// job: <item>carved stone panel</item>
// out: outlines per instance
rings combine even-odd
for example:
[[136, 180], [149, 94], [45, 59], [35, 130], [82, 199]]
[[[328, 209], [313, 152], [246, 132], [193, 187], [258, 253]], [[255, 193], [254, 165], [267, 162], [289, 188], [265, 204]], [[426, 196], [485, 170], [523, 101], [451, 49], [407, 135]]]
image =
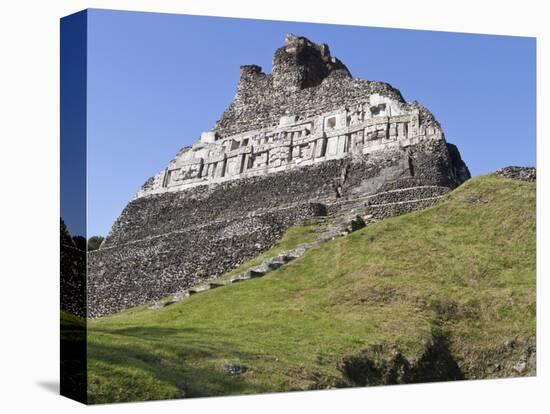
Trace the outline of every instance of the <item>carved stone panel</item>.
[[226, 175], [231, 176], [237, 175], [241, 172], [240, 170], [242, 162], [243, 155], [241, 154], [227, 159], [226, 170]]
[[169, 187], [172, 185], [173, 185], [174, 178], [178, 173], [179, 175], [179, 169], [175, 169], [171, 170], [168, 170], [166, 174], [165, 182], [167, 187]]
[[352, 125], [354, 125], [360, 123], [364, 120], [364, 114], [363, 105], [355, 105], [355, 106], [351, 108], [349, 114], [348, 119], [350, 127]]
[[391, 123], [389, 126], [389, 138], [392, 139], [396, 139], [398, 134], [397, 128], [397, 124], [395, 123]]
[[332, 137], [327, 139], [327, 146], [326, 155], [329, 156], [335, 156], [338, 152], [338, 137], [336, 136], [337, 137]]
[[251, 164], [252, 162], [251, 168], [259, 168], [266, 167], [268, 164], [268, 151], [266, 151], [259, 153], [255, 153], [251, 159], [252, 159]]
[[224, 177], [225, 173], [226, 165], [226, 159], [225, 159], [218, 161], [216, 164], [216, 168], [214, 174], [214, 176], [215, 178], [219, 178]]
[[387, 124], [375, 124], [367, 127], [365, 132], [366, 134], [366, 140], [368, 141], [377, 140], [385, 138], [387, 138], [387, 133], [388, 131]]
[[315, 152], [314, 157], [317, 158], [322, 157], [326, 155], [326, 150], [327, 140], [324, 136], [316, 141]]
[[289, 157], [289, 146], [281, 146], [273, 148], [269, 152], [269, 166], [278, 167], [287, 164]]
[[364, 145], [364, 131], [362, 130], [351, 135], [351, 152], [359, 154], [361, 152]]
[[408, 134], [408, 123], [404, 122], [400, 123], [398, 123], [398, 137], [401, 138], [406, 138]]
[[339, 138], [338, 139], [337, 154], [343, 154], [346, 152], [347, 148], [346, 144], [347, 142], [347, 136], [345, 135], [341, 135], [337, 137]]

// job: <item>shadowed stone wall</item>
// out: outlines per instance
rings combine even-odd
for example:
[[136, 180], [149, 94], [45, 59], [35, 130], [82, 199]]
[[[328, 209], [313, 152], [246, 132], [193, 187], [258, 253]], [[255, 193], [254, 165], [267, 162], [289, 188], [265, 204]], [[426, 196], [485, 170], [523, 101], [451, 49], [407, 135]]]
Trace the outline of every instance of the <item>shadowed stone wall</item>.
[[60, 224], [60, 291], [61, 309], [79, 317], [86, 317], [86, 252], [77, 248], [62, 218]]

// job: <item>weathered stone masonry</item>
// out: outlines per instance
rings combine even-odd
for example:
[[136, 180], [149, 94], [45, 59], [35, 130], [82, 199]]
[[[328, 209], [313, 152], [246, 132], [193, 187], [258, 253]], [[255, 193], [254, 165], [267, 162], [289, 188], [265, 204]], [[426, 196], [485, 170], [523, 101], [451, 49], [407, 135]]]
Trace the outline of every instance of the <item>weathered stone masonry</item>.
[[61, 218], [60, 223], [60, 295], [61, 309], [74, 315], [81, 317], [86, 317], [86, 252], [78, 249], [69, 233], [65, 224]]
[[536, 181], [536, 167], [526, 167], [511, 166], [496, 170], [495, 174], [507, 178], [525, 181], [532, 182]]
[[314, 215], [335, 214], [358, 206], [367, 214], [382, 217], [399, 214], [432, 204], [443, 194], [470, 177], [456, 147], [446, 143], [441, 127], [429, 111], [416, 102], [406, 103], [399, 91], [385, 83], [354, 79], [343, 63], [331, 56], [328, 46], [315, 44], [304, 38], [288, 35], [284, 46], [275, 51], [272, 74], [264, 74], [257, 65], [241, 66], [241, 77], [235, 98], [211, 131], [203, 133], [198, 142], [181, 150], [166, 168], [146, 182], [116, 221], [100, 250], [89, 253], [89, 274], [88, 289], [89, 315], [93, 317], [114, 312], [168, 295], [201, 281], [218, 276], [272, 246], [288, 227]]

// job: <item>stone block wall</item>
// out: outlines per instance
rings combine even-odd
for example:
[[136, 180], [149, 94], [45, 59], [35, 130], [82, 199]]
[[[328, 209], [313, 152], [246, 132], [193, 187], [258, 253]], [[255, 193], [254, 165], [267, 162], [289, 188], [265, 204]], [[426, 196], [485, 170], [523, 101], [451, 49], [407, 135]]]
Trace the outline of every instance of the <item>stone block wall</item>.
[[86, 317], [86, 252], [78, 249], [72, 239], [62, 219], [60, 229], [60, 293], [61, 309], [74, 315], [81, 317]]
[[264, 212], [256, 212], [247, 216], [228, 218], [218, 217], [217, 221], [203, 223], [203, 225], [170, 232], [93, 251], [88, 254], [88, 267], [89, 271], [88, 290], [89, 316], [94, 317], [117, 312], [124, 309], [164, 297], [225, 273], [273, 246], [290, 226], [310, 217], [326, 214], [324, 205], [316, 203], [303, 203]]
[[[120, 216], [100, 249], [88, 254], [89, 281], [88, 286], [89, 311], [92, 318], [152, 301], [228, 272], [243, 262], [272, 247], [288, 227], [312, 216], [337, 213], [346, 209], [356, 201], [367, 207], [365, 196], [372, 195], [372, 203], [382, 204], [437, 196], [459, 183], [438, 172], [439, 152], [416, 155], [411, 159], [407, 151], [391, 151], [373, 159], [363, 156], [338, 159], [265, 176], [245, 178], [209, 186], [204, 185], [177, 192], [162, 193], [138, 198], [129, 203]], [[382, 217], [414, 208], [413, 204], [383, 208], [376, 216]], [[414, 167], [417, 159], [424, 160], [431, 157], [433, 162]], [[413, 176], [415, 171], [424, 171], [420, 177]], [[431, 167], [435, 168], [431, 174], [426, 169]], [[447, 164], [447, 171], [454, 167]], [[448, 163], [451, 157], [443, 157]]]
[[246, 178], [209, 186], [205, 185], [191, 188], [180, 192], [172, 192], [152, 195], [135, 199], [128, 204], [113, 226], [103, 245], [105, 247], [166, 233], [172, 231], [185, 229], [223, 219], [225, 220], [240, 219], [251, 213], [258, 211], [276, 209], [282, 206], [334, 197], [333, 178], [338, 175], [342, 164], [341, 159], [299, 169], [263, 176]]

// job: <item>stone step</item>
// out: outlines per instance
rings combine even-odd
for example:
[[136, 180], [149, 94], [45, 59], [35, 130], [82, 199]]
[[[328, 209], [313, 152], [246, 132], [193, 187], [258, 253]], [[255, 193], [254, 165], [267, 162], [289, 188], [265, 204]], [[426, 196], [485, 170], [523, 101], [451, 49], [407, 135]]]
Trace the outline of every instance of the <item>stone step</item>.
[[230, 279], [230, 283], [237, 283], [243, 281], [248, 280], [251, 278], [250, 275], [247, 274], [247, 272], [245, 272], [234, 276]]
[[284, 262], [280, 261], [278, 261], [274, 260], [274, 261], [267, 262], [267, 265], [270, 270], [274, 270], [284, 265]]
[[161, 305], [164, 307], [167, 307], [176, 303], [178, 302], [174, 300], [169, 300], [165, 302]]
[[296, 259], [300, 257], [302, 255], [296, 252], [291, 252], [293, 253], [289, 253], [286, 255], [288, 259], [287, 260], [287, 261], [291, 261]]
[[216, 288], [225, 286], [232, 282], [228, 281], [222, 280], [218, 280], [209, 283], [210, 289], [214, 289]]
[[247, 272], [250, 277], [251, 278], [255, 278], [264, 276], [266, 272], [262, 269], [260, 268], [257, 268], [253, 269], [249, 269]]
[[189, 294], [188, 290], [184, 290], [184, 291], [179, 292], [175, 294], [174, 293], [173, 300], [178, 302], [189, 296]]
[[282, 253], [275, 257], [276, 260], [284, 263], [288, 263], [298, 257], [287, 252], [284, 253]]
[[227, 280], [215, 280], [203, 285], [190, 288], [186, 290], [176, 293], [171, 300], [164, 302], [156, 301], [148, 307], [151, 309], [156, 309], [176, 303], [189, 296], [194, 295], [209, 290], [248, 280], [254, 278], [262, 277], [267, 273], [278, 268], [291, 261], [299, 257], [303, 254], [310, 248], [316, 245], [316, 243], [307, 243], [299, 246], [295, 249], [290, 251], [284, 252], [273, 258], [265, 260], [260, 266], [248, 270], [242, 273], [238, 274]]
[[278, 268], [302, 255], [310, 248], [318, 244], [315, 242], [313, 243], [305, 243], [290, 251], [283, 252], [276, 256], [266, 260], [259, 266], [248, 270], [242, 273], [236, 275], [226, 280], [217, 280], [179, 292], [173, 295], [172, 299], [168, 300], [164, 302], [160, 301], [155, 302], [149, 306], [150, 310], [168, 306], [178, 302], [189, 296], [194, 295], [209, 290], [248, 280], [254, 278], [262, 277], [267, 273]]
[[210, 285], [202, 285], [204, 286], [193, 287], [189, 289], [188, 290], [189, 295], [192, 295], [203, 292], [210, 289]]
[[292, 250], [290, 254], [294, 256], [297, 258], [304, 254], [307, 250], [315, 245], [315, 243], [307, 243], [305, 244], [299, 245], [296, 249]]
[[330, 231], [325, 232], [319, 236], [318, 240], [318, 244], [319, 243], [325, 242], [344, 235], [348, 233], [345, 232], [341, 229], [337, 228]]

